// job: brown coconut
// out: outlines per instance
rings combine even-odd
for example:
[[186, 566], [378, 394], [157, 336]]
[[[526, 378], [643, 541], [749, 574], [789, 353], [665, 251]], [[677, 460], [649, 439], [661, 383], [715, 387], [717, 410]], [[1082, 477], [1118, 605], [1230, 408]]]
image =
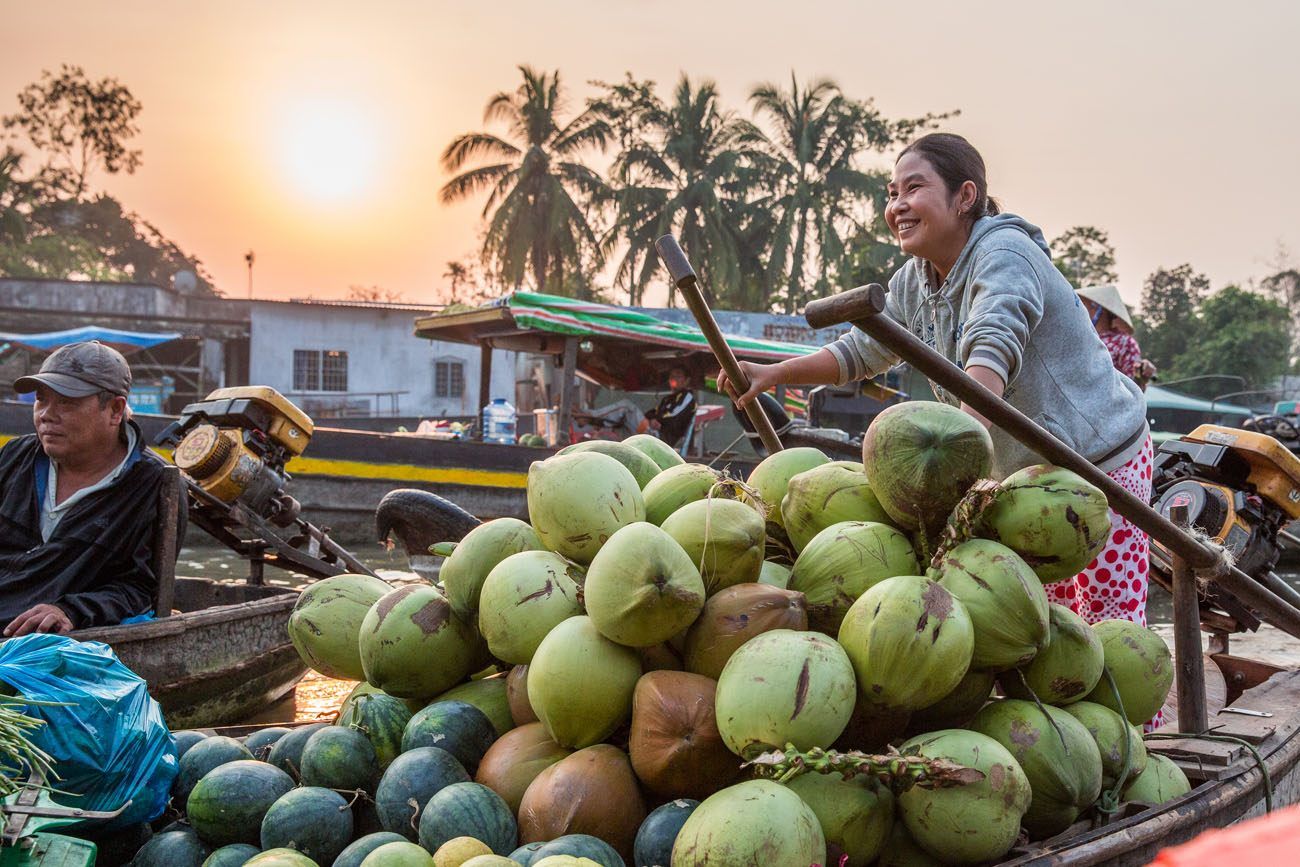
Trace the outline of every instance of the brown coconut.
[[910, 712], [883, 708], [864, 699], [863, 694], [859, 691], [849, 723], [833, 745], [835, 749], [843, 751], [856, 750], [871, 753], [883, 753], [891, 742], [901, 742], [910, 720]]
[[808, 630], [808, 615], [804, 594], [764, 584], [744, 583], [725, 588], [708, 599], [700, 616], [688, 632], [685, 650], [686, 670], [716, 680], [731, 655], [750, 638], [767, 631], [781, 629], [804, 631]]
[[727, 747], [718, 731], [714, 710], [715, 681], [704, 676], [683, 672], [656, 671], [643, 675], [638, 681], [634, 695], [629, 751], [633, 769], [643, 784], [650, 790], [666, 799], [679, 798], [703, 799], [732, 783], [739, 775], [739, 760]]
[[598, 744], [580, 750], [542, 771], [527, 789], [521, 801], [518, 816], [519, 838], [521, 844], [551, 840], [567, 834], [588, 834], [602, 839], [619, 851], [625, 861], [631, 862], [636, 833], [648, 813], [628, 756], [616, 747], [606, 744]]
[[510, 806], [512, 813], [517, 813], [525, 791], [535, 778], [547, 768], [571, 754], [571, 750], [564, 748], [552, 741], [540, 721], [515, 728], [496, 740], [483, 757], [475, 775], [475, 781], [493, 790]]
[[521, 664], [512, 668], [507, 677], [507, 699], [512, 717], [517, 727], [538, 721], [538, 717], [532, 708], [527, 691], [527, 664]]
[[660, 670], [683, 671], [685, 667], [681, 654], [669, 641], [643, 648], [636, 648], [637, 653], [641, 660], [643, 671], [647, 672]]

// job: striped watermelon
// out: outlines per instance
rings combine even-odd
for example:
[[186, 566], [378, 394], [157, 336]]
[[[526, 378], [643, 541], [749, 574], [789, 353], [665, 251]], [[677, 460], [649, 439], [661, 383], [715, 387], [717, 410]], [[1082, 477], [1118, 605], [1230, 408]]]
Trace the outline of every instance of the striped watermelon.
[[380, 770], [386, 769], [401, 751], [401, 743], [404, 731], [411, 719], [412, 713], [403, 700], [381, 693], [359, 695], [341, 708], [336, 725], [357, 729], [366, 735], [374, 749]]
[[207, 773], [194, 788], [187, 801], [186, 810], [189, 823], [200, 837], [211, 846], [222, 846], [235, 843], [259, 843], [259, 830], [264, 815], [278, 799], [293, 788], [293, 781], [288, 774], [269, 764], [252, 760], [241, 760], [224, 764]]
[[301, 781], [303, 785], [336, 789], [372, 791], [380, 773], [376, 752], [368, 737], [357, 729], [327, 726], [311, 734], [302, 752]]
[[489, 718], [478, 708], [464, 701], [436, 701], [413, 715], [404, 732], [401, 743], [402, 752], [416, 748], [430, 746], [441, 748], [451, 753], [469, 773], [473, 773], [484, 755], [496, 739], [496, 730]]
[[439, 790], [452, 784], [470, 781], [469, 775], [450, 753], [437, 747], [421, 747], [402, 753], [384, 773], [375, 791], [375, 806], [384, 830], [401, 834], [412, 842], [418, 838], [418, 832], [413, 822], [418, 813]]
[[308, 786], [295, 789], [281, 796], [264, 815], [260, 828], [260, 838], [263, 849], [288, 848], [296, 849], [321, 864], [331, 864], [349, 844], [353, 833], [353, 817], [348, 801], [338, 793], [329, 789]]
[[495, 854], [506, 855], [516, 847], [518, 833], [515, 816], [505, 801], [488, 787], [474, 782], [455, 783], [442, 789], [430, 799], [419, 819], [419, 844], [431, 852], [436, 852], [444, 843], [459, 837], [471, 837], [485, 843]]

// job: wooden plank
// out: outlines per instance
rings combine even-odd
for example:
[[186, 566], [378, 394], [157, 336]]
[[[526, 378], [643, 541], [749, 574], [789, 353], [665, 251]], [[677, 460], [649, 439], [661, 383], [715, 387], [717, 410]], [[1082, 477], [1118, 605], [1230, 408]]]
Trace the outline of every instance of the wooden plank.
[[[1171, 552], [1174, 613], [1174, 627], [1178, 722], [1179, 730], [1183, 732], [1202, 732], [1208, 728], [1207, 689], [1200, 637], [1200, 622], [1198, 592], [1196, 575], [1185, 558], [1177, 551]], [[1186, 504], [1174, 504], [1170, 510], [1170, 518], [1177, 527], [1185, 532], [1188, 528], [1188, 510]]]
[[562, 368], [558, 371], [561, 377], [560, 402], [557, 422], [558, 428], [557, 445], [569, 445], [574, 399], [578, 346], [578, 337], [570, 337], [566, 339], [563, 355]]
[[[1226, 681], [1221, 671], [1207, 656], [1203, 666], [1207, 712], [1212, 715], [1218, 713], [1228, 702], [1228, 689]], [[1174, 682], [1163, 708], [1165, 726], [1161, 731], [1184, 731], [1178, 726], [1179, 720], [1178, 681]]]
[[492, 358], [492, 347], [485, 342], [480, 348], [479, 391], [478, 412], [474, 440], [482, 441], [485, 433], [483, 419], [483, 410], [490, 403], [491, 393]]
[[158, 585], [154, 600], [155, 618], [165, 618], [171, 616], [174, 603], [175, 587], [175, 569], [178, 552], [178, 525], [181, 506], [180, 495], [181, 488], [180, 471], [174, 464], [163, 467], [163, 475], [158, 495], [153, 552], [153, 559]]
[[1191, 738], [1150, 741], [1147, 742], [1148, 751], [1161, 754], [1177, 761], [1187, 761], [1193, 764], [1200, 763], [1211, 766], [1228, 766], [1249, 753], [1241, 745]]

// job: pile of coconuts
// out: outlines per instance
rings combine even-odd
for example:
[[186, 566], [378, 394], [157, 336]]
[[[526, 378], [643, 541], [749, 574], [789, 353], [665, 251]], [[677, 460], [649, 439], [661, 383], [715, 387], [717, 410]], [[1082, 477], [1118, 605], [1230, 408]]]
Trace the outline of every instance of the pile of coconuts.
[[[1190, 789], [1177, 765], [1145, 749], [1140, 727], [1162, 707], [1174, 676], [1169, 650], [1155, 632], [1123, 620], [1090, 625], [1068, 608], [1048, 603], [1043, 584], [1071, 577], [1093, 561], [1109, 537], [1111, 517], [1102, 492], [1069, 471], [1048, 465], [1026, 467], [1000, 482], [989, 480], [993, 450], [987, 431], [967, 414], [939, 403], [910, 401], [881, 412], [864, 436], [863, 463], [832, 460], [814, 448], [789, 448], [762, 461], [742, 483], [680, 457], [653, 436], [574, 445], [530, 467], [527, 522], [502, 517], [474, 528], [442, 563], [437, 582], [359, 593], [352, 575], [326, 579], [304, 594], [289, 631], [305, 662], [328, 675], [357, 678], [416, 707], [463, 683], [499, 683], [508, 727], [487, 750], [474, 775], [515, 809], [521, 846], [573, 837], [599, 838], [611, 854], [571, 853], [598, 863], [638, 865], [985, 864], [1093, 817], [1099, 800], [1163, 803]], [[905, 752], [981, 770], [981, 781], [955, 787], [893, 789], [865, 776], [809, 772], [782, 783], [760, 778], [746, 760], [785, 748]], [[531, 863], [524, 852], [499, 863]]]

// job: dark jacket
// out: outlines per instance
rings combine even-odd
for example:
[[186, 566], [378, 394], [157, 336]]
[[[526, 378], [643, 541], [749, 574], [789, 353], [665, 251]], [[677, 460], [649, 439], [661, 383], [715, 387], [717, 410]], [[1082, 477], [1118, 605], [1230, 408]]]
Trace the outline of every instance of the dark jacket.
[[697, 407], [693, 393], [688, 390], [672, 391], [660, 400], [657, 406], [645, 413], [646, 418], [659, 421], [660, 425], [659, 436], [666, 443], [675, 448], [689, 429]]
[[48, 543], [41, 539], [39, 501], [44, 492], [49, 462], [35, 434], [15, 438], [0, 448], [0, 627], [38, 603], [54, 603], [67, 613], [75, 628], [108, 625], [151, 610], [158, 583], [152, 564], [154, 531], [163, 462], [145, 447], [144, 437], [136, 426], [136, 445], [122, 474], [114, 483], [76, 503], [57, 525]]

